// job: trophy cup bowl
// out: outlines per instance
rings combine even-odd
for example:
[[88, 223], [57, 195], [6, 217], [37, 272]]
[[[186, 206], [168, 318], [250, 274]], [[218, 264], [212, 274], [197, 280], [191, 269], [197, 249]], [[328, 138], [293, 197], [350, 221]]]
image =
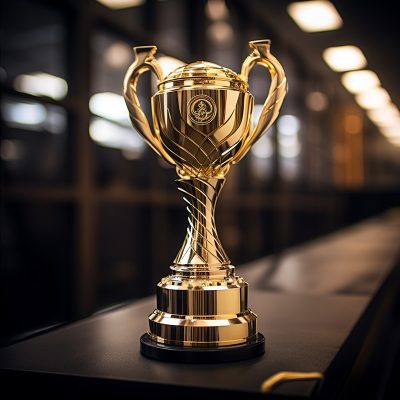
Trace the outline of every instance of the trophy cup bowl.
[[[215, 64], [199, 61], [178, 68], [165, 77], [155, 57], [156, 46], [134, 47], [135, 60], [128, 70], [124, 82], [124, 95], [132, 124], [157, 154], [176, 167], [179, 178], [177, 184], [185, 202], [188, 213], [188, 228], [183, 244], [171, 267], [171, 274], [161, 279], [157, 286], [157, 307], [149, 317], [149, 330], [141, 338], [141, 351], [145, 356], [160, 360], [183, 362], [208, 362], [242, 360], [260, 355], [264, 352], [264, 337], [257, 329], [257, 317], [248, 307], [248, 284], [235, 271], [219, 240], [214, 219], [215, 206], [230, 166], [241, 160], [255, 142], [261, 137], [277, 118], [286, 93], [286, 78], [280, 63], [270, 54], [270, 40], [249, 41], [252, 52], [245, 60], [240, 74]], [[264, 66], [269, 70], [271, 77], [269, 92], [260, 117], [254, 129], [252, 125], [253, 97], [248, 89], [248, 76], [251, 69], [257, 63]], [[155, 73], [158, 79], [158, 90], [151, 100], [154, 132], [142, 110], [137, 95], [137, 85], [140, 75], [149, 70]]]

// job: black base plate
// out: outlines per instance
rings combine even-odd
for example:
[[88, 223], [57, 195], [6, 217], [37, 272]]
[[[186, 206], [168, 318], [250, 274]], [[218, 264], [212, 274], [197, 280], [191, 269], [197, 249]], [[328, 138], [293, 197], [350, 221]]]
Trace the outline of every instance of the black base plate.
[[185, 363], [213, 363], [239, 361], [261, 356], [265, 351], [265, 337], [260, 333], [258, 333], [256, 339], [250, 342], [243, 344], [224, 347], [211, 347], [207, 348], [201, 347], [182, 347], [160, 344], [150, 339], [148, 333], [141, 335], [140, 342], [140, 351], [146, 357], [161, 361]]

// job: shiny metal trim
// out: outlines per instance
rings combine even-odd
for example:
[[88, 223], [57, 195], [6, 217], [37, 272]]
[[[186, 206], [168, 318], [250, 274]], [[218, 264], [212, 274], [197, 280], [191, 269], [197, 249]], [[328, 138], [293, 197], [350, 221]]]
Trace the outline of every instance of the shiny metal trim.
[[[277, 59], [270, 53], [270, 40], [248, 42], [252, 52], [243, 63], [240, 75], [229, 69], [208, 62], [200, 61], [180, 67], [165, 77], [155, 57], [156, 46], [134, 47], [135, 60], [128, 70], [124, 82], [124, 95], [132, 124], [157, 154], [176, 167], [178, 188], [183, 195], [188, 213], [188, 228], [183, 244], [171, 268], [172, 274], [162, 279], [157, 288], [157, 309], [149, 316], [149, 333], [155, 342], [179, 346], [206, 347], [227, 346], [249, 342], [257, 336], [257, 317], [248, 307], [248, 287], [242, 278], [238, 277], [218, 237], [214, 215], [216, 202], [224, 183], [224, 178], [231, 166], [241, 160], [253, 145], [266, 131], [276, 119], [286, 93], [286, 79], [284, 71]], [[256, 63], [266, 67], [271, 74], [271, 86], [260, 117], [255, 128], [251, 130], [254, 98], [248, 91], [248, 75]], [[158, 91], [151, 99], [152, 114], [154, 130], [152, 130], [138, 100], [137, 87], [140, 76], [147, 71], [153, 72], [158, 78]], [[193, 114], [193, 100], [201, 97], [208, 100]]]
[[153, 340], [159, 343], [181, 346], [202, 347], [229, 346], [244, 343], [255, 339], [257, 332], [257, 327], [256, 316], [251, 310], [247, 310], [243, 313], [231, 315], [210, 316], [204, 317], [185, 315], [175, 315], [156, 310], [149, 316], [149, 334]]
[[246, 312], [248, 303], [248, 285], [241, 280], [240, 284], [237, 279], [234, 284], [222, 285], [210, 285], [208, 282], [202, 286], [193, 283], [192, 289], [185, 286], [162, 283], [160, 282], [157, 287], [157, 307], [160, 311], [172, 314], [186, 315], [207, 316], [238, 314]]
[[324, 379], [324, 375], [319, 372], [298, 372], [286, 371], [282, 371], [275, 374], [263, 381], [259, 390], [264, 393], [269, 393], [278, 386], [287, 382], [298, 381], [304, 381], [315, 380], [321, 385]]

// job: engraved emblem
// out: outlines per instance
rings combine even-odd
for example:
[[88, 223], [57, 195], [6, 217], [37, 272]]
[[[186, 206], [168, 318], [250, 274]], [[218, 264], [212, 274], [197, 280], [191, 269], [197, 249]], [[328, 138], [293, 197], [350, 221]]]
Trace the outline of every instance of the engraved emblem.
[[190, 101], [188, 106], [189, 110], [189, 114], [191, 119], [195, 124], [204, 125], [209, 123], [215, 118], [216, 114], [216, 106], [214, 101], [211, 97], [204, 95], [200, 95], [193, 97]]

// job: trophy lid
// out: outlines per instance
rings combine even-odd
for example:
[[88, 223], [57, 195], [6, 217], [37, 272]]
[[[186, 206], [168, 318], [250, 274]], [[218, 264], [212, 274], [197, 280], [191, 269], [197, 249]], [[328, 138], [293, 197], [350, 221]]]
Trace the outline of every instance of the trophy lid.
[[190, 87], [200, 85], [214, 88], [222, 87], [226, 89], [227, 87], [231, 89], [240, 90], [244, 92], [248, 92], [248, 84], [236, 73], [230, 69], [209, 62], [201, 61], [196, 62], [179, 67], [173, 71], [158, 84], [159, 90], [169, 89], [173, 89], [177, 90], [182, 87]]

